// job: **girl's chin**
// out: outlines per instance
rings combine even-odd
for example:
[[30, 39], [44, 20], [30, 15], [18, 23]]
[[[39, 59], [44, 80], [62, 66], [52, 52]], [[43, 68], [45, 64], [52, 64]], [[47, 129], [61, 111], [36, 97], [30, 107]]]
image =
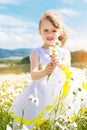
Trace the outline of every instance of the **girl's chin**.
[[56, 41], [50, 40], [52, 41], [47, 41], [48, 44], [55, 44]]
[[52, 42], [48, 43], [49, 46], [51, 46], [55, 45], [55, 42]]

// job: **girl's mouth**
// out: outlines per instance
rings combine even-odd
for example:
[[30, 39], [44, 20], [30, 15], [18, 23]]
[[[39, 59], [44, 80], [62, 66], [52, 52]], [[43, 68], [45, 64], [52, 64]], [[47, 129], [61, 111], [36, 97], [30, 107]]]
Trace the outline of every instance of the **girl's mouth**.
[[55, 39], [51, 38], [47, 38], [48, 41], [53, 41]]

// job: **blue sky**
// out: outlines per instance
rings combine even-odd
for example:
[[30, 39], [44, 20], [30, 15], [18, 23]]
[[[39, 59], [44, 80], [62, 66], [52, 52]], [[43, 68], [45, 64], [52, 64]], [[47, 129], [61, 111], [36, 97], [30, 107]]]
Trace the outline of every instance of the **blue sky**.
[[69, 39], [67, 40], [66, 47], [67, 48], [71, 51], [73, 51], [83, 49], [87, 50], [87, 0], [0, 0], [0, 48], [10, 49], [23, 48], [34, 48], [40, 46], [41, 46], [42, 42], [41, 38], [38, 32], [38, 24], [40, 16], [43, 12], [50, 9], [58, 11], [63, 17], [63, 19], [65, 23], [68, 27], [71, 33]]

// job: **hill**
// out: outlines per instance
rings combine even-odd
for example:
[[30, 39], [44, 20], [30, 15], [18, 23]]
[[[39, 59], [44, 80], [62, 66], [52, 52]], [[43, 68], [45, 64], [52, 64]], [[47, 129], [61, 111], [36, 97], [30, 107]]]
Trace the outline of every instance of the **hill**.
[[87, 51], [81, 50], [77, 51], [71, 52], [72, 62], [79, 62], [83, 61], [83, 62], [87, 61]]
[[15, 57], [25, 57], [29, 55], [30, 55], [31, 52], [33, 50], [29, 48], [28, 49], [26, 48], [15, 49], [13, 50], [8, 49], [4, 49], [0, 48], [0, 58], [4, 58]]
[[81, 68], [86, 67], [87, 67], [87, 51], [81, 50], [77, 51], [71, 52], [71, 60], [72, 66]]

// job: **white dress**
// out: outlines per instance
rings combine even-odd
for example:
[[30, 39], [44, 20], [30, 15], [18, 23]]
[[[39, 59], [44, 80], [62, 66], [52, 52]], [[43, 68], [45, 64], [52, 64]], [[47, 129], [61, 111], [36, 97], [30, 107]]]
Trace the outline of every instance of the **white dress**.
[[[13, 116], [16, 121], [18, 121], [21, 119], [23, 112], [24, 112], [23, 118], [26, 120], [30, 120], [29, 121], [34, 119], [38, 117], [40, 114], [41, 110], [47, 106], [47, 105], [51, 105], [55, 104], [56, 98], [60, 95], [63, 88], [64, 84], [66, 80], [66, 76], [64, 72], [65, 71], [63, 71], [57, 67], [54, 72], [54, 73], [50, 75], [49, 80], [47, 75], [43, 78], [42, 79], [33, 81], [33, 83], [25, 88], [22, 93], [18, 96], [11, 107], [10, 111], [14, 113], [15, 116]], [[87, 92], [85, 89], [81, 88], [82, 86], [82, 72], [76, 69], [76, 71], [74, 68], [70, 68], [71, 71], [73, 71], [73, 73], [71, 77], [72, 78], [70, 81], [70, 88], [68, 94], [63, 98], [62, 103], [64, 107], [64, 110], [59, 110], [59, 113], [57, 114], [65, 114], [68, 116], [74, 115], [73, 114], [74, 112], [78, 112], [78, 111], [80, 108], [81, 102], [81, 98], [87, 98]], [[50, 59], [49, 54], [50, 56], [50, 51], [42, 48], [38, 48], [34, 50], [36, 53], [40, 58], [40, 66], [42, 67], [49, 63]], [[65, 52], [65, 49], [63, 48], [58, 48], [58, 55], [60, 59], [61, 61]], [[28, 128], [32, 127], [31, 123], [28, 122], [29, 123], [26, 123]], [[80, 87], [82, 90], [81, 92], [77, 93], [77, 92]], [[75, 94], [76, 92], [77, 96], [75, 98]], [[18, 119], [19, 117], [20, 119]], [[24, 121], [26, 122], [28, 121]], [[76, 101], [73, 101], [74, 100]], [[76, 106], [78, 107], [75, 107]], [[71, 109], [68, 109], [69, 108]]]

